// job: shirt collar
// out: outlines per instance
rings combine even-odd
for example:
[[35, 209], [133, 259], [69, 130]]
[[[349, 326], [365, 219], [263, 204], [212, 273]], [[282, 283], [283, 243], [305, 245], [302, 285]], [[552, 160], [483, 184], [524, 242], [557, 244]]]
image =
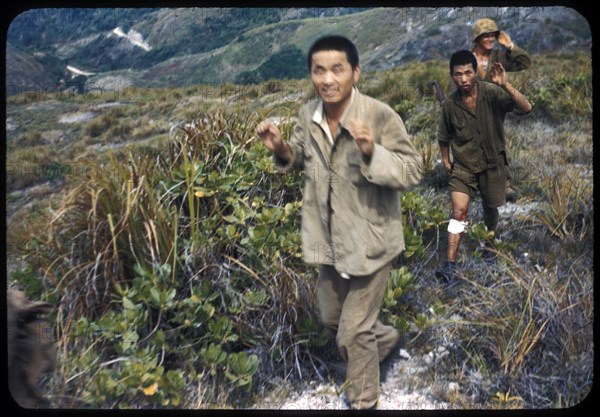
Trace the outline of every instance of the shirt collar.
[[[317, 105], [312, 117], [312, 121], [316, 123], [322, 127], [326, 134], [330, 143], [333, 143], [333, 134], [330, 130], [324, 114], [324, 104], [322, 99], [319, 99], [319, 103]], [[349, 110], [353, 105], [356, 94], [356, 87], [353, 86], [350, 99], [350, 102], [346, 108], [340, 120], [340, 124], [344, 120]]]

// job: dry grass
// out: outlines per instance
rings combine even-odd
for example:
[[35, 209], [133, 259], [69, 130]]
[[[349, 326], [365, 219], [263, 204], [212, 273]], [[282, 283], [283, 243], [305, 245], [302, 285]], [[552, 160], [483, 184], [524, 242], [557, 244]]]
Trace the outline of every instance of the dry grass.
[[89, 165], [89, 179], [78, 183], [65, 198], [62, 206], [55, 214], [48, 231], [49, 246], [56, 252], [47, 267], [48, 271], [59, 270], [63, 272], [55, 285], [56, 290], [62, 294], [64, 306], [69, 312], [68, 322], [83, 314], [91, 318], [100, 316], [109, 306], [114, 294], [120, 293], [127, 277], [131, 277], [131, 269], [138, 259], [149, 259], [160, 264], [174, 262], [172, 251], [175, 225], [171, 213], [157, 205], [153, 197], [157, 186], [155, 173], [156, 163], [144, 160], [137, 164], [133, 154], [125, 165], [113, 155], [108, 166]]

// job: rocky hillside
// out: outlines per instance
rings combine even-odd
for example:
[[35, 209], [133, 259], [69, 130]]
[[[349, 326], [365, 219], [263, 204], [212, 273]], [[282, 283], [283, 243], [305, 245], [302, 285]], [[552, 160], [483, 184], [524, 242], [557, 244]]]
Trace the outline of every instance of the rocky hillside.
[[[577, 10], [563, 7], [492, 8], [380, 8], [366, 9], [343, 8], [293, 9], [222, 8], [108, 9], [39, 9], [23, 12], [13, 19], [7, 33], [7, 90], [9, 94], [29, 89], [56, 90], [77, 75], [73, 69], [95, 74], [88, 78], [89, 88], [108, 75], [126, 85], [162, 87], [176, 87], [202, 83], [213, 84], [260, 81], [270, 78], [297, 78], [306, 75], [297, 71], [297, 63], [317, 37], [327, 33], [338, 33], [352, 38], [359, 48], [364, 71], [392, 68], [414, 60], [446, 59], [450, 49], [470, 47], [470, 28], [475, 19], [490, 15], [517, 43], [531, 52], [566, 51], [591, 48], [591, 32], [587, 20]], [[266, 63], [277, 66], [278, 72], [262, 74], [257, 70]]]
[[47, 85], [52, 88], [56, 88], [56, 79], [60, 76], [60, 72], [56, 66], [49, 65], [43, 62], [45, 55], [39, 54], [32, 54], [20, 51], [8, 43], [6, 50], [6, 54], [7, 72], [6, 77], [7, 95], [19, 94], [20, 90], [20, 86], [36, 85], [41, 86]]

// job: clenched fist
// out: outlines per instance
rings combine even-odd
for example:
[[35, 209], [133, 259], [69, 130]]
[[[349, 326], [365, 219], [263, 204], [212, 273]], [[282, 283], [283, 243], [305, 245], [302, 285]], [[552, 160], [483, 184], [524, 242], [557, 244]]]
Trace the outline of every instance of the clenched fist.
[[288, 145], [283, 142], [279, 129], [271, 121], [265, 120], [257, 124], [256, 131], [257, 135], [260, 137], [267, 149], [277, 154], [283, 159], [288, 161], [291, 157], [291, 151]]
[[354, 138], [355, 142], [365, 156], [370, 157], [372, 156], [374, 148], [374, 141], [372, 131], [369, 126], [362, 122], [353, 119], [350, 123], [349, 131], [353, 138]]

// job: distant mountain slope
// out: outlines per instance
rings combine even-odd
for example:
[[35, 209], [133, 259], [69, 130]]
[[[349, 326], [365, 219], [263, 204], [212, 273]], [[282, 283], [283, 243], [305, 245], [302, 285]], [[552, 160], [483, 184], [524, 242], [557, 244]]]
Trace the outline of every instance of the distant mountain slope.
[[[591, 44], [591, 32], [587, 20], [575, 10], [563, 7], [539, 8], [385, 8], [364, 9], [322, 8], [318, 9], [254, 8], [206, 9], [41, 9], [25, 12], [14, 19], [8, 30], [7, 69], [7, 85], [24, 79], [56, 86], [68, 65], [82, 71], [97, 73], [90, 80], [111, 76], [125, 77], [133, 84], [143, 86], [180, 86], [201, 83], [231, 83], [240, 79], [240, 74], [253, 72], [281, 50], [299, 50], [305, 54], [311, 44], [317, 37], [327, 33], [338, 33], [349, 37], [358, 45], [364, 71], [389, 68], [414, 60], [446, 59], [451, 50], [470, 47], [470, 27], [478, 17], [492, 16], [502, 29], [506, 29], [519, 45], [532, 52], [556, 51], [589, 48]], [[295, 58], [289, 65], [289, 76], [298, 77]], [[286, 74], [284, 66], [275, 73]]]
[[10, 44], [6, 44], [6, 93], [10, 95], [15, 94], [19, 94], [25, 91], [53, 91], [56, 87], [61, 77], [62, 72], [61, 68], [61, 64], [59, 60], [40, 53], [36, 55], [19, 51]]
[[[483, 10], [479, 13], [463, 12], [459, 9], [400, 9], [378, 8], [350, 15], [279, 22], [254, 28], [223, 47], [206, 53], [178, 57], [156, 65], [143, 73], [142, 83], [154, 83], [162, 78], [169, 77], [170, 81], [178, 85], [187, 79], [194, 82], [218, 83], [233, 82], [240, 72], [256, 68], [286, 45], [294, 45], [305, 53], [317, 37], [330, 33], [346, 35], [356, 43], [360, 53], [362, 66], [365, 71], [390, 68], [414, 60], [447, 59], [450, 50], [471, 47], [470, 30], [474, 18], [494, 14], [492, 10]], [[574, 10], [565, 8], [545, 8], [538, 11], [506, 9], [497, 23], [510, 33], [517, 44], [532, 52], [543, 52], [589, 48], [591, 44], [591, 34], [586, 20]]]

